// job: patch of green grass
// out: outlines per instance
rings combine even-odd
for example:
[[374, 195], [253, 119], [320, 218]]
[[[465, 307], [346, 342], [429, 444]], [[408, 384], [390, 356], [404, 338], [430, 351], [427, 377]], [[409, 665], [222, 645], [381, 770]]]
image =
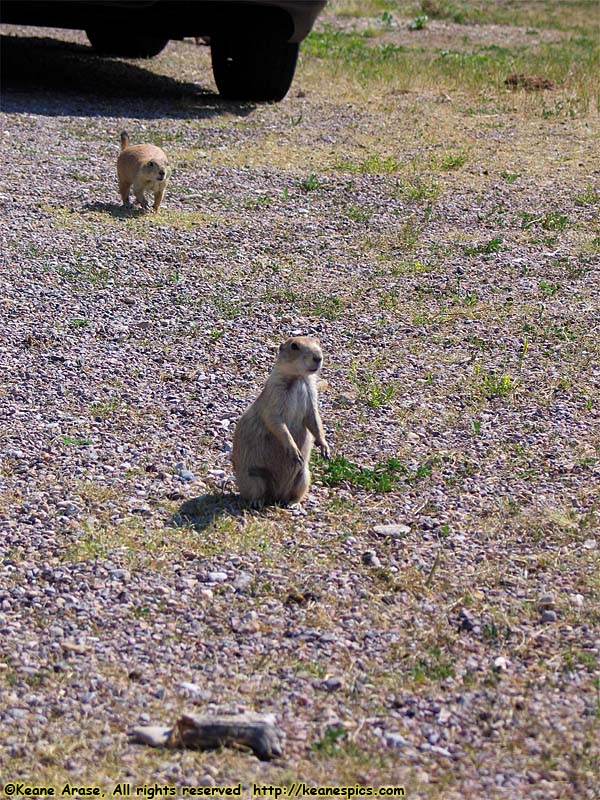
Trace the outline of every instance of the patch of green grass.
[[336, 486], [346, 484], [357, 487], [361, 487], [369, 491], [380, 493], [390, 492], [396, 487], [401, 477], [408, 472], [398, 459], [391, 458], [377, 464], [372, 468], [361, 467], [350, 461], [343, 456], [336, 456], [323, 463], [323, 470], [321, 474], [321, 481], [328, 486]]
[[481, 421], [476, 420], [472, 420], [471, 423], [471, 430], [474, 435], [479, 435], [481, 431], [482, 424]]
[[312, 31], [303, 43], [303, 55], [333, 62], [337, 65], [352, 67], [358, 77], [369, 77], [381, 67], [388, 64], [396, 64], [404, 49], [399, 46], [387, 43], [374, 45], [369, 43], [369, 36], [364, 33], [339, 31], [327, 26], [323, 31]]
[[459, 153], [447, 153], [435, 158], [434, 161], [435, 165], [440, 169], [444, 171], [451, 171], [462, 167], [467, 161], [467, 155], [461, 152]]
[[390, 290], [383, 290], [379, 297], [379, 307], [384, 310], [397, 310], [400, 296], [398, 290], [394, 289]]
[[384, 461], [376, 463], [373, 467], [362, 467], [340, 455], [332, 458], [328, 461], [320, 460], [322, 482], [328, 486], [348, 485], [362, 488], [375, 493], [387, 493], [397, 488], [401, 480], [409, 484], [413, 484], [431, 476], [432, 470], [436, 459], [432, 458], [418, 465], [414, 470], [410, 470], [396, 458], [390, 458]]
[[90, 407], [90, 411], [93, 416], [100, 417], [106, 417], [110, 416], [122, 408], [123, 402], [120, 397], [113, 397], [115, 398], [104, 399], [94, 404]]
[[410, 671], [411, 678], [417, 683], [436, 682], [442, 681], [449, 677], [453, 677], [455, 673], [454, 667], [451, 662], [442, 657], [441, 648], [435, 646], [430, 649], [430, 657], [419, 657]]
[[[323, 30], [311, 32], [303, 46], [303, 57], [308, 63], [312, 60], [326, 65], [333, 74], [345, 73], [349, 78], [364, 85], [374, 81], [382, 81], [399, 89], [416, 88], [426, 85], [442, 90], [479, 90], [485, 86], [503, 90], [506, 76], [514, 72], [546, 77], [570, 93], [554, 96], [549, 111], [555, 115], [575, 116], [586, 112], [595, 101], [596, 89], [594, 78], [598, 68], [598, 55], [597, 46], [592, 36], [564, 37], [557, 41], [537, 43], [535, 48], [524, 45], [516, 45], [511, 48], [489, 45], [466, 49], [444, 49], [432, 59], [431, 49], [423, 47], [404, 47], [380, 41], [366, 31], [341, 31], [328, 27]], [[456, 19], [468, 12], [476, 18], [475, 7], [470, 5], [457, 7], [451, 13]], [[487, 3], [484, 16], [494, 4]]]
[[335, 168], [341, 171], [346, 172], [360, 174], [389, 174], [397, 172], [401, 166], [400, 162], [392, 156], [384, 156], [377, 154], [373, 154], [361, 161], [353, 161], [349, 159], [339, 159], [335, 164]]
[[541, 225], [544, 230], [563, 231], [569, 226], [569, 220], [568, 216], [559, 212], [548, 212], [542, 221]]
[[359, 398], [371, 408], [379, 408], [390, 403], [397, 391], [397, 385], [393, 382], [385, 384], [378, 380], [371, 372], [367, 372], [362, 375], [359, 374], [356, 364], [353, 364], [350, 371], [350, 379], [357, 389], [359, 394]]
[[354, 222], [363, 224], [367, 224], [371, 219], [373, 215], [372, 211], [361, 206], [357, 205], [349, 205], [345, 207], [344, 212], [347, 217]]
[[78, 328], [83, 328], [89, 326], [89, 320], [84, 318], [72, 318], [67, 322], [71, 327]]
[[486, 242], [478, 245], [465, 247], [463, 252], [467, 255], [477, 255], [482, 254], [487, 255], [499, 252], [502, 248], [502, 238], [496, 237]]
[[213, 298], [213, 302], [220, 315], [225, 319], [230, 320], [236, 320], [245, 314], [244, 304], [240, 300], [230, 299], [225, 296], [217, 296]]
[[423, 12], [433, 19], [445, 19], [458, 24], [464, 24], [478, 22], [481, 16], [472, 5], [465, 2], [452, 2], [452, 0], [422, 0], [421, 4], [421, 8]]
[[340, 743], [348, 734], [342, 725], [335, 727], [328, 727], [321, 739], [311, 745], [311, 749], [323, 755], [332, 756], [338, 754], [340, 747]]
[[244, 209], [249, 210], [259, 210], [266, 206], [272, 205], [273, 201], [272, 197], [265, 195], [260, 195], [256, 197], [248, 197], [244, 200], [242, 204]]
[[461, 25], [484, 24], [499, 24], [526, 27], [529, 35], [537, 34], [537, 29], [579, 30], [587, 33], [594, 24], [594, 15], [597, 7], [594, 0], [571, 0], [567, 3], [553, 2], [503, 2], [491, 3], [484, 0], [422, 0], [419, 8], [433, 19], [444, 19]]
[[61, 438], [62, 443], [68, 446], [86, 446], [92, 444], [92, 440], [88, 438], [84, 437], [74, 437], [67, 435], [63, 435]]
[[329, 320], [334, 320], [340, 318], [344, 312], [347, 306], [347, 302], [342, 298], [336, 295], [329, 295], [319, 294], [314, 299], [308, 298], [302, 303], [308, 315]]
[[441, 192], [441, 187], [434, 179], [428, 180], [417, 177], [412, 180], [404, 181], [397, 186], [393, 194], [401, 199], [416, 201], [423, 200], [434, 200], [438, 198]]
[[395, 277], [406, 274], [417, 274], [429, 272], [433, 267], [417, 259], [408, 259], [395, 263], [391, 269], [391, 274]]
[[576, 204], [582, 206], [591, 205], [595, 205], [600, 203], [600, 193], [597, 191], [590, 185], [587, 189], [583, 191], [576, 195], [574, 199]]
[[567, 215], [557, 211], [552, 212], [542, 213], [522, 212], [520, 213], [522, 229], [527, 230], [539, 225], [543, 229], [549, 231], [563, 231], [569, 226], [569, 219]]
[[516, 182], [521, 176], [520, 173], [511, 173], [504, 170], [501, 174], [502, 177], [507, 183], [512, 184]]
[[550, 298], [555, 297], [559, 292], [561, 287], [559, 285], [551, 283], [545, 280], [540, 280], [539, 284], [539, 288], [542, 294]]

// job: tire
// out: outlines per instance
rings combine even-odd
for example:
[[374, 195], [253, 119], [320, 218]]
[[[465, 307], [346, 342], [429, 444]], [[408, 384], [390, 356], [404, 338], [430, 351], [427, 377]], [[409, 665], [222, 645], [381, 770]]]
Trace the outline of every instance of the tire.
[[144, 33], [129, 34], [113, 29], [98, 27], [86, 29], [86, 34], [95, 51], [103, 55], [116, 56], [130, 58], [150, 58], [160, 53], [168, 43], [169, 39]]
[[228, 100], [265, 102], [280, 101], [287, 93], [293, 80], [299, 49], [298, 43], [289, 43], [280, 35], [272, 31], [260, 32], [249, 30], [245, 37], [228, 33], [214, 35], [211, 40], [211, 56], [214, 78], [221, 96]]

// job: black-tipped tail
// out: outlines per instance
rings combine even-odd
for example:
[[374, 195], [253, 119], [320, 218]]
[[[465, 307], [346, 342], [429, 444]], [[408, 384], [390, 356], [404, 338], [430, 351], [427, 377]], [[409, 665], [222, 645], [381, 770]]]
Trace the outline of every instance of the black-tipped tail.
[[122, 131], [120, 137], [121, 146], [121, 150], [122, 150], [129, 146], [130, 142], [130, 139], [128, 134], [126, 131]]

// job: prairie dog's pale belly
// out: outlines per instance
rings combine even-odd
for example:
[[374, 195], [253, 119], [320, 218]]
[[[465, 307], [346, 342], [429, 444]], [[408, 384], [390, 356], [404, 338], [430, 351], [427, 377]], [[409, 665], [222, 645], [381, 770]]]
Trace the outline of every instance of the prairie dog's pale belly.
[[286, 405], [284, 413], [286, 424], [290, 424], [299, 420], [303, 420], [308, 409], [309, 399], [309, 395], [308, 388], [304, 380], [297, 380], [292, 385], [286, 396]]

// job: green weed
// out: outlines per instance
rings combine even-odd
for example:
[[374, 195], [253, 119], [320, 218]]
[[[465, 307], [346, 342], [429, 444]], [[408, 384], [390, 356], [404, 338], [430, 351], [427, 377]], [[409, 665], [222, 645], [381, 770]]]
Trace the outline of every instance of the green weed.
[[412, 31], [421, 30], [425, 28], [429, 18], [426, 14], [421, 14], [414, 18], [408, 25], [409, 30], [414, 30]]
[[318, 190], [322, 188], [322, 184], [320, 180], [316, 174], [312, 173], [307, 177], [300, 181], [300, 187], [304, 192], [308, 192]]
[[463, 248], [466, 255], [476, 255], [483, 254], [487, 255], [499, 252], [502, 248], [502, 238], [497, 237], [488, 241], [488, 242], [477, 245]]
[[516, 387], [514, 381], [508, 373], [500, 374], [493, 372], [479, 373], [480, 377], [481, 390], [487, 399], [500, 398], [506, 397], [514, 393]]

